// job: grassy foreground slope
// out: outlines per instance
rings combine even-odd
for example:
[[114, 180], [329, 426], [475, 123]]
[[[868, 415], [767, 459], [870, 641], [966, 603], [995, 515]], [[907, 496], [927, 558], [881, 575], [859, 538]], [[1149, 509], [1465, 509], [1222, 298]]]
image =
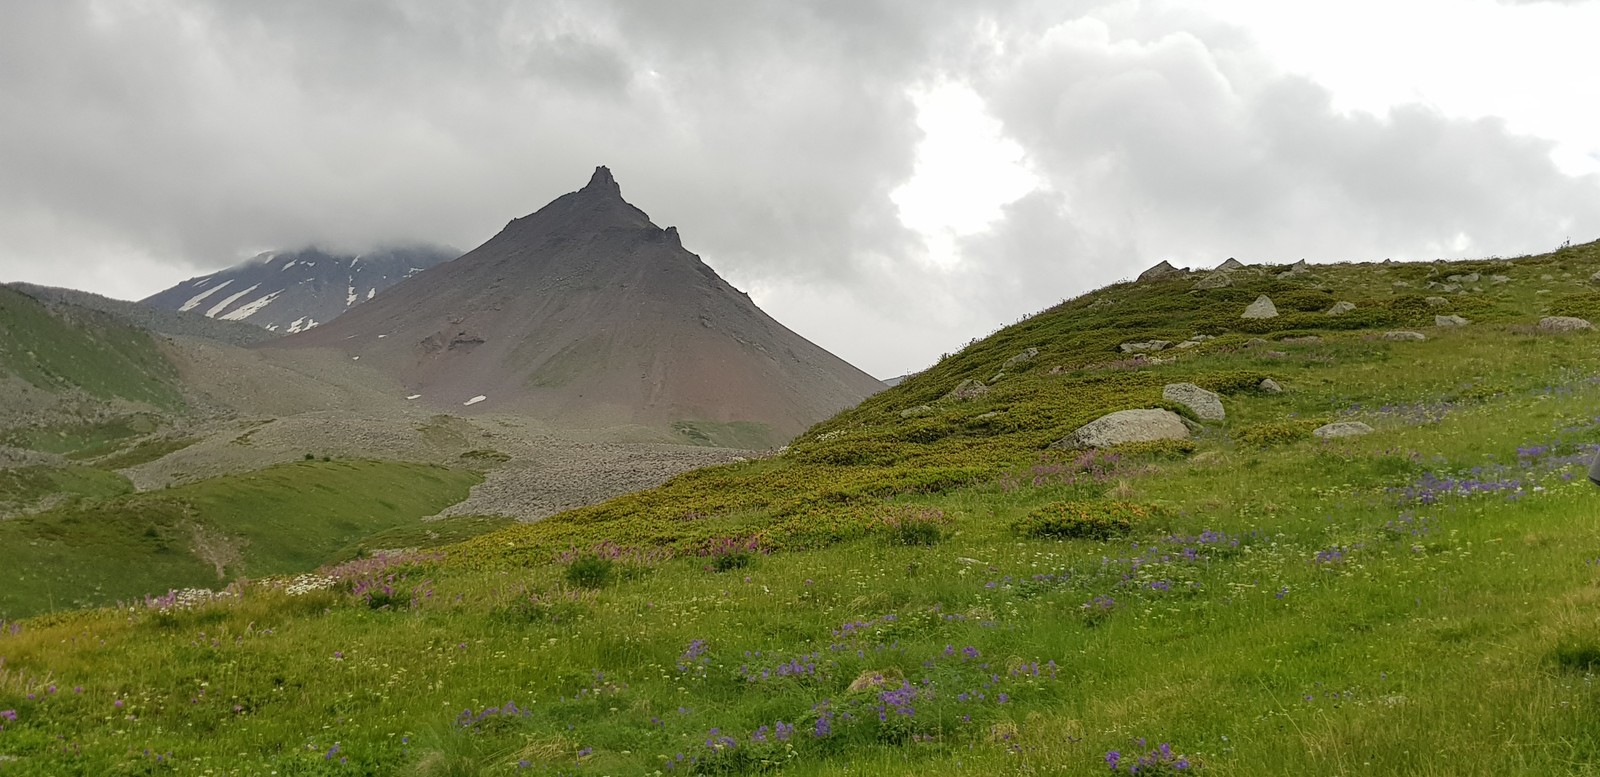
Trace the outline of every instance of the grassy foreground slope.
[[222, 587], [237, 579], [307, 571], [336, 559], [340, 551], [374, 534], [410, 525], [466, 497], [469, 487], [482, 479], [474, 473], [421, 464], [357, 461], [306, 461], [217, 478], [156, 492], [77, 501], [40, 513], [0, 521], [0, 568], [7, 569], [6, 584], [0, 588], [0, 617], [14, 618], [66, 607], [99, 606], [182, 588]]
[[[683, 475], [662, 488], [484, 536], [432, 557], [368, 559], [192, 607], [150, 606], [55, 615], [0, 627], [0, 774], [659, 774], [781, 772], [788, 774], [1104, 774], [1110, 772], [1235, 774], [1587, 774], [1599, 764], [1600, 524], [1581, 468], [1600, 440], [1600, 334], [1540, 334], [1530, 325], [1551, 309], [1583, 313], [1600, 253], [1584, 248], [1484, 266], [1482, 291], [1443, 295], [1471, 326], [1433, 328], [1426, 283], [1474, 271], [1461, 265], [1315, 267], [1330, 296], [1358, 303], [1367, 323], [1289, 312], [1292, 294], [1316, 292], [1315, 280], [1242, 275], [1225, 295], [1189, 293], [1192, 280], [1112, 287], [1009, 328], [811, 432], [781, 457]], [[1208, 426], [1192, 443], [1095, 454], [1047, 454], [1047, 443], [1104, 411], [1160, 405], [1161, 385], [1183, 379], [1224, 389], [1229, 421]], [[1218, 336], [1164, 364], [1132, 364], [1113, 350], [1123, 340], [1183, 339], [1208, 326]], [[1027, 347], [1041, 349], [974, 401], [938, 401], [962, 378], [988, 379]], [[1258, 289], [1268, 289], [1286, 315], [1265, 326], [1236, 318]], [[1375, 433], [1326, 443], [1307, 434], [1323, 420], [1363, 420]], [[1426, 342], [1388, 342], [1377, 335], [1406, 325], [1428, 333]], [[1254, 392], [1260, 374], [1284, 384], [1283, 395]]]

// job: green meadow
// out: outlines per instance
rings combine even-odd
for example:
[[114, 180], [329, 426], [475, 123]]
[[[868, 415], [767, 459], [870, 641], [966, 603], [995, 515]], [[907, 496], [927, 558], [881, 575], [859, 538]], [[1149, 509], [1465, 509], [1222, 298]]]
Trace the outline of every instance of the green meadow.
[[[661, 487], [524, 525], [474, 518], [421, 536], [401, 519], [474, 483], [474, 474], [361, 462], [308, 462], [225, 483], [227, 497], [190, 494], [187, 505], [231, 505], [206, 514], [265, 554], [222, 594], [44, 613], [0, 626], [0, 774], [561, 775], [682, 774], [1239, 774], [1539, 775], [1600, 773], [1600, 492], [1583, 475], [1600, 442], [1600, 334], [1538, 332], [1543, 314], [1600, 315], [1587, 279], [1600, 265], [1593, 245], [1513, 261], [1315, 267], [1309, 277], [1243, 272], [1229, 288], [1193, 292], [1194, 278], [1112, 286], [1018, 322], [809, 431], [778, 456], [683, 474]], [[1050, 443], [1116, 409], [1163, 406], [1162, 385], [1189, 381], [1221, 393], [1229, 416], [1183, 441], [1090, 452], [1052, 450]], [[131, 542], [109, 506], [141, 497], [113, 496], [76, 503], [110, 544]], [[1120, 342], [1214, 337], [1140, 361], [1118, 352]], [[1310, 430], [1329, 421], [1364, 421], [1374, 433], [1321, 441]], [[1243, 322], [1238, 312], [1262, 292], [1277, 301], [1280, 318]], [[390, 534], [409, 554], [362, 554], [358, 538]], [[356, 518], [382, 498], [393, 502], [384, 527]], [[975, 400], [945, 398], [969, 378], [990, 388]], [[214, 569], [195, 566], [192, 586], [220, 589]], [[1477, 271], [1460, 295], [1427, 288]], [[136, 566], [107, 563], [108, 578], [135, 580]], [[1341, 299], [1358, 305], [1347, 319], [1320, 312]], [[1397, 328], [1427, 333], [1423, 342], [1383, 340]], [[1467, 327], [1434, 327], [1435, 313], [1468, 317]], [[88, 569], [83, 556], [55, 569]]]

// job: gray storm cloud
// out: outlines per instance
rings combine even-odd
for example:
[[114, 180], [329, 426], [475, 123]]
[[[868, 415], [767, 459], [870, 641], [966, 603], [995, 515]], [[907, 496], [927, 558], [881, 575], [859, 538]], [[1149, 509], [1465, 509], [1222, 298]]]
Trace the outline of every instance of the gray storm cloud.
[[[1242, 30], [1194, 11], [1137, 2], [509, 2], [245, 2], [60, 0], [0, 5], [0, 276], [137, 296], [262, 250], [313, 244], [353, 248], [412, 240], [473, 247], [513, 219], [582, 184], [595, 164], [611, 165], [629, 198], [661, 224], [680, 226], [687, 246], [798, 331], [880, 376], [909, 371], [1000, 324], [1163, 260], [1211, 265], [1230, 255], [1251, 261], [1348, 260], [1524, 253], [1600, 236], [1600, 181], [1564, 175], [1550, 162], [1548, 141], [1512, 135], [1496, 120], [1465, 121], [1412, 105], [1381, 115], [1337, 113], [1321, 86], [1273, 70]], [[920, 236], [902, 225], [890, 193], [913, 176], [921, 133], [912, 92], [936, 83], [966, 83], [981, 97], [1042, 185], [1008, 206], [990, 230], [961, 239], [962, 259], [950, 268], [930, 265]]]

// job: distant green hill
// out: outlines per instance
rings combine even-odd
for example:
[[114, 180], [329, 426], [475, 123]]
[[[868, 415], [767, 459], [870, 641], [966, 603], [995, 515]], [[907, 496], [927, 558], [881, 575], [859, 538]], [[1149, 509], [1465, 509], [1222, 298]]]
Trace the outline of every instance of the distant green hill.
[[13, 288], [0, 286], [0, 370], [46, 392], [80, 391], [98, 399], [121, 399], [171, 410], [181, 404], [181, 396], [176, 387], [176, 370], [162, 355], [150, 335], [105, 313], [66, 305], [58, 306], [54, 312], [36, 299]]
[[341, 559], [341, 553], [372, 535], [420, 526], [419, 520], [465, 498], [469, 487], [482, 480], [476, 473], [420, 464], [360, 461], [306, 461], [146, 493], [78, 501], [39, 514], [0, 520], [0, 569], [6, 569], [5, 585], [0, 585], [0, 620], [60, 609], [104, 605], [187, 587], [221, 587], [238, 578], [301, 572]]

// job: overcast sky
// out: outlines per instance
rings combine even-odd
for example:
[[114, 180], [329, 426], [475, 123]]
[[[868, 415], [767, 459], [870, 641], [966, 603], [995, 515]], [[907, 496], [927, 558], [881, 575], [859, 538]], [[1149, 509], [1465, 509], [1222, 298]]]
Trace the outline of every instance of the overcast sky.
[[1166, 0], [625, 1], [397, 0], [0, 0], [0, 280], [27, 280], [135, 299], [267, 249], [428, 241], [469, 249], [556, 196], [583, 186], [595, 164], [611, 166], [627, 198], [788, 326], [879, 377], [912, 371], [1026, 314], [1169, 260], [1175, 264], [1410, 259], [1520, 255], [1600, 238], [1600, 79], [1591, 78], [1600, 2], [1480, 0]]

